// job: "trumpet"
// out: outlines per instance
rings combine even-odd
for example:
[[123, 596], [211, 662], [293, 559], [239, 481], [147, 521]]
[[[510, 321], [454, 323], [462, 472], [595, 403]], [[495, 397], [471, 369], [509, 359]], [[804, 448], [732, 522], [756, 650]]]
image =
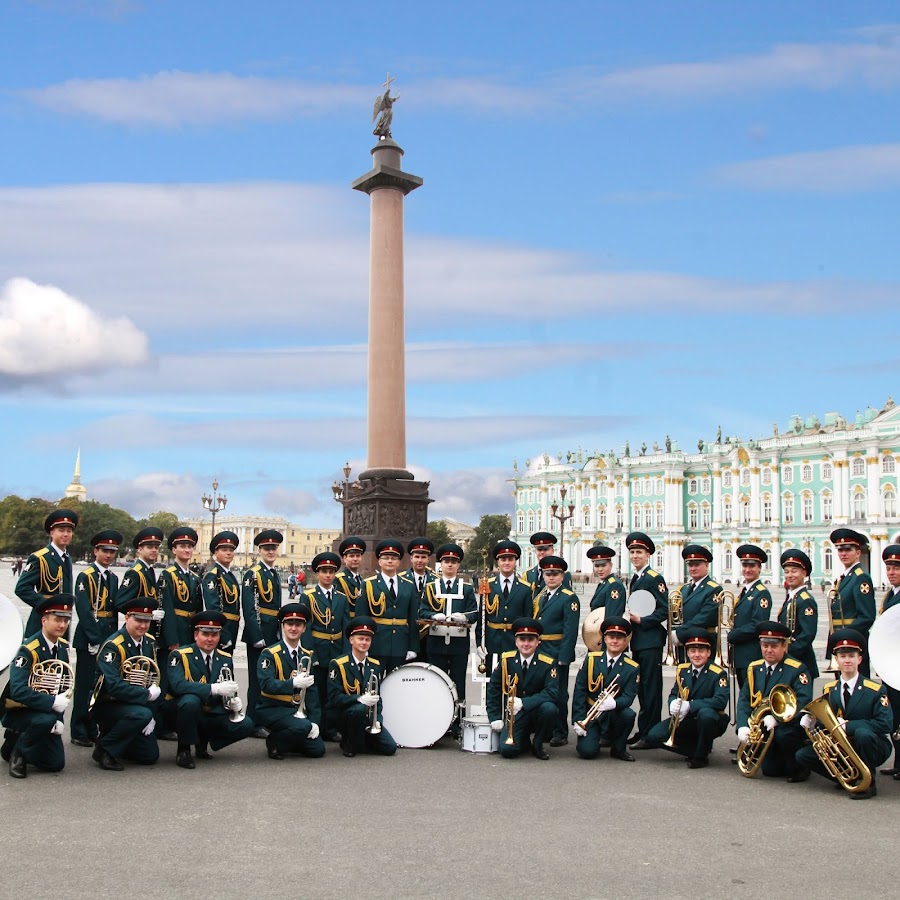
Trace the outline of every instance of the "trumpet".
[[149, 689], [151, 684], [159, 685], [160, 677], [159, 667], [152, 658], [144, 656], [135, 656], [124, 659], [121, 664], [120, 673], [123, 680], [130, 684]]
[[604, 701], [611, 697], [615, 697], [620, 692], [617, 683], [619, 677], [617, 674], [606, 688], [599, 693], [595, 701], [588, 711], [583, 720], [576, 722], [579, 727], [586, 730], [588, 725], [595, 720], [599, 718], [603, 711], [600, 708]]
[[[300, 688], [294, 690], [292, 698], [292, 704], [298, 708], [294, 715], [298, 718], [303, 719], [307, 718], [305, 703], [305, 699], [307, 688]], [[301, 654], [298, 666], [298, 670], [290, 674], [292, 679], [298, 675], [303, 676], [309, 675], [312, 665], [312, 655]]]
[[[236, 723], [241, 721], [245, 718], [245, 714], [239, 709], [233, 709], [231, 705], [233, 700], [238, 697], [238, 692], [236, 688], [230, 695], [222, 695], [223, 706], [229, 711], [229, 717], [231, 722]], [[222, 666], [217, 682], [235, 682], [232, 670], [226, 666]]]
[[[378, 720], [378, 703], [376, 702], [369, 707], [369, 724], [365, 727], [366, 732], [375, 735], [380, 734], [382, 730], [381, 724]], [[365, 693], [378, 699], [379, 695], [379, 687], [377, 674], [373, 671], [369, 677]]]
[[671, 666], [675, 665], [677, 661], [676, 650], [674, 639], [674, 629], [680, 627], [684, 624], [683, 597], [681, 590], [675, 590], [669, 595], [668, 612], [668, 620], [667, 653], [663, 664], [667, 666]]
[[[681, 720], [680, 714], [671, 716], [670, 729], [669, 735], [663, 746], [668, 749], [673, 749], [676, 743], [675, 740], [676, 733]], [[690, 686], [682, 686], [679, 691], [679, 713], [681, 709], [681, 704], [688, 699], [690, 691]]]
[[764, 716], [771, 715], [781, 724], [791, 721], [797, 713], [798, 706], [795, 692], [788, 685], [776, 684], [771, 690], [767, 698], [761, 701], [750, 717], [748, 723], [750, 730], [748, 741], [739, 745], [737, 752], [737, 764], [742, 775], [751, 779], [756, 775], [771, 745], [775, 731], [765, 731], [762, 726]]
[[818, 720], [818, 727], [805, 729], [817, 756], [831, 776], [837, 780], [844, 789], [851, 793], [860, 793], [868, 790], [872, 781], [872, 773], [853, 747], [845, 732], [843, 725], [839, 722], [829, 703], [826, 693], [806, 706], [803, 710]]
[[515, 712], [515, 702], [517, 694], [517, 677], [515, 676], [507, 680], [507, 699], [505, 709], [505, 719], [508, 731], [508, 735], [505, 741], [505, 745], [511, 745], [515, 744], [514, 730], [516, 713]]
[[35, 692], [53, 695], [57, 695], [62, 693], [71, 698], [74, 691], [74, 669], [70, 664], [62, 660], [51, 659], [44, 661], [39, 661], [33, 665], [28, 681], [28, 687]]

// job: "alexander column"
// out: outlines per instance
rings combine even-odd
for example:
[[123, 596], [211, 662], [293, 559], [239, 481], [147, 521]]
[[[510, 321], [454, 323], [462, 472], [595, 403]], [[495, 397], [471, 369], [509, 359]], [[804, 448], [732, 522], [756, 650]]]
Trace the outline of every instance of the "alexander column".
[[402, 148], [391, 138], [392, 107], [400, 95], [390, 96], [392, 78], [388, 75], [383, 94], [376, 98], [373, 119], [377, 144], [372, 148], [373, 168], [352, 183], [352, 188], [368, 194], [371, 202], [370, 238], [367, 437], [367, 467], [354, 482], [347, 481], [337, 497], [344, 506], [343, 534], [356, 534], [367, 540], [368, 550], [362, 566], [372, 570], [374, 543], [387, 536], [404, 541], [425, 533], [429, 483], [416, 481], [406, 467], [404, 278], [404, 235], [403, 212], [405, 196], [423, 184], [423, 178], [401, 171]]

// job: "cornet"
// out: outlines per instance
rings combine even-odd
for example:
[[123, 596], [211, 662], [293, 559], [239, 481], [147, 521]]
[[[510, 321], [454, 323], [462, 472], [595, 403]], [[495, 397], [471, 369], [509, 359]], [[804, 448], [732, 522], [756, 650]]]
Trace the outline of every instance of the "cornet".
[[[232, 703], [238, 696], [238, 692], [236, 688], [230, 695], [222, 695], [223, 706], [229, 711], [229, 717], [231, 722], [236, 723], [241, 721], [245, 718], [245, 714], [239, 709], [232, 709]], [[231, 669], [223, 665], [217, 682], [234, 682], [235, 680]]]
[[[302, 719], [307, 718], [305, 703], [305, 699], [307, 688], [294, 689], [292, 698], [292, 702], [297, 708], [294, 717]], [[298, 675], [303, 676], [309, 675], [312, 665], [312, 656], [302, 654], [298, 666], [298, 670], [292, 673], [291, 677], [292, 679]]]

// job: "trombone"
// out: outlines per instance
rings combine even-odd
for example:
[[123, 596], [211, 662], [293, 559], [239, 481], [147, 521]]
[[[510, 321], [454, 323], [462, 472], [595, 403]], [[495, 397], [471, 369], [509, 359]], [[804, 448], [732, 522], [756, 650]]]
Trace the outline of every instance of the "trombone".
[[674, 629], [684, 624], [683, 595], [681, 590], [675, 590], [669, 595], [668, 610], [668, 620], [667, 653], [663, 664], [667, 666], [673, 666], [677, 664], [676, 648], [674, 637]]

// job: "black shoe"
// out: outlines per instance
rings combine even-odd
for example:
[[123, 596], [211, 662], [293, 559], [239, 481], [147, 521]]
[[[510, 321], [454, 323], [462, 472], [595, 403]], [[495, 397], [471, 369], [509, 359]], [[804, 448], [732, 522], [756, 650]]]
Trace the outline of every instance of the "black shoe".
[[610, 753], [610, 757], [624, 761], [631, 762], [635, 761], [634, 755], [627, 751], [619, 751], [613, 748]]
[[568, 736], [556, 736], [551, 738], [550, 745], [552, 747], [559, 747], [564, 746], [568, 744]]
[[23, 779], [27, 777], [27, 768], [24, 756], [19, 752], [14, 750], [11, 754], [9, 762], [9, 773], [12, 778]]
[[549, 760], [550, 756], [548, 752], [541, 747], [535, 746], [532, 749], [532, 753], [534, 757], [540, 760]]
[[189, 748], [183, 750], [179, 750], [176, 756], [176, 765], [182, 768], [194, 770], [196, 767], [193, 757]]
[[283, 753], [278, 749], [272, 736], [268, 735], [266, 738], [266, 743], [268, 758], [276, 760], [281, 760], [285, 758]]
[[693, 769], [698, 769], [707, 767], [709, 763], [708, 757], [701, 757], [699, 758], [688, 758], [687, 763], [688, 768]]
[[157, 740], [176, 742], [178, 739], [176, 732], [168, 731], [170, 732], [164, 732], [157, 735]]
[[109, 771], [123, 771], [124, 769], [121, 763], [98, 744], [92, 756], [92, 757], [99, 765], [101, 769]]
[[639, 733], [635, 733], [635, 734], [628, 738], [626, 742], [627, 746], [631, 746], [637, 743], [641, 740]]
[[195, 753], [195, 758], [198, 759], [211, 760], [213, 756], [208, 749], [208, 744], [204, 743], [196, 744]]
[[896, 767], [891, 767], [889, 768], [883, 768], [879, 770], [881, 775], [894, 776], [895, 778], [900, 774], [900, 770]]
[[644, 740], [642, 739], [632, 744], [632, 749], [637, 751], [643, 750], [654, 749], [654, 747]]
[[342, 742], [340, 746], [344, 757], [352, 758], [356, 756], [356, 752], [351, 748], [349, 744]]
[[728, 752], [732, 755], [736, 755], [738, 751], [737, 752], [737, 748], [731, 748]]
[[898, 781], [900, 781], [900, 772], [897, 772], [892, 776], [893, 780]]
[[608, 739], [601, 739], [599, 745], [601, 749], [608, 749], [612, 747], [612, 742]]
[[260, 739], [264, 739], [269, 737], [270, 732], [267, 728], [260, 726], [252, 735], [252, 737]]
[[77, 737], [72, 737], [70, 741], [73, 745], [80, 747], [85, 747], [85, 748], [94, 746], [94, 742], [88, 739]]
[[877, 796], [877, 789], [873, 781], [873, 783], [867, 790], [849, 794], [849, 798], [855, 800], [861, 800], [873, 798]]
[[786, 779], [788, 783], [801, 783], [807, 781], [810, 777], [810, 770], [805, 768], [800, 768], [794, 769]]
[[342, 740], [342, 735], [338, 732], [331, 732], [323, 735], [323, 739], [325, 742], [336, 743], [340, 743]]
[[13, 747], [18, 739], [20, 733], [7, 728], [3, 743], [0, 747], [0, 757], [3, 761], [8, 763], [10, 761]]

